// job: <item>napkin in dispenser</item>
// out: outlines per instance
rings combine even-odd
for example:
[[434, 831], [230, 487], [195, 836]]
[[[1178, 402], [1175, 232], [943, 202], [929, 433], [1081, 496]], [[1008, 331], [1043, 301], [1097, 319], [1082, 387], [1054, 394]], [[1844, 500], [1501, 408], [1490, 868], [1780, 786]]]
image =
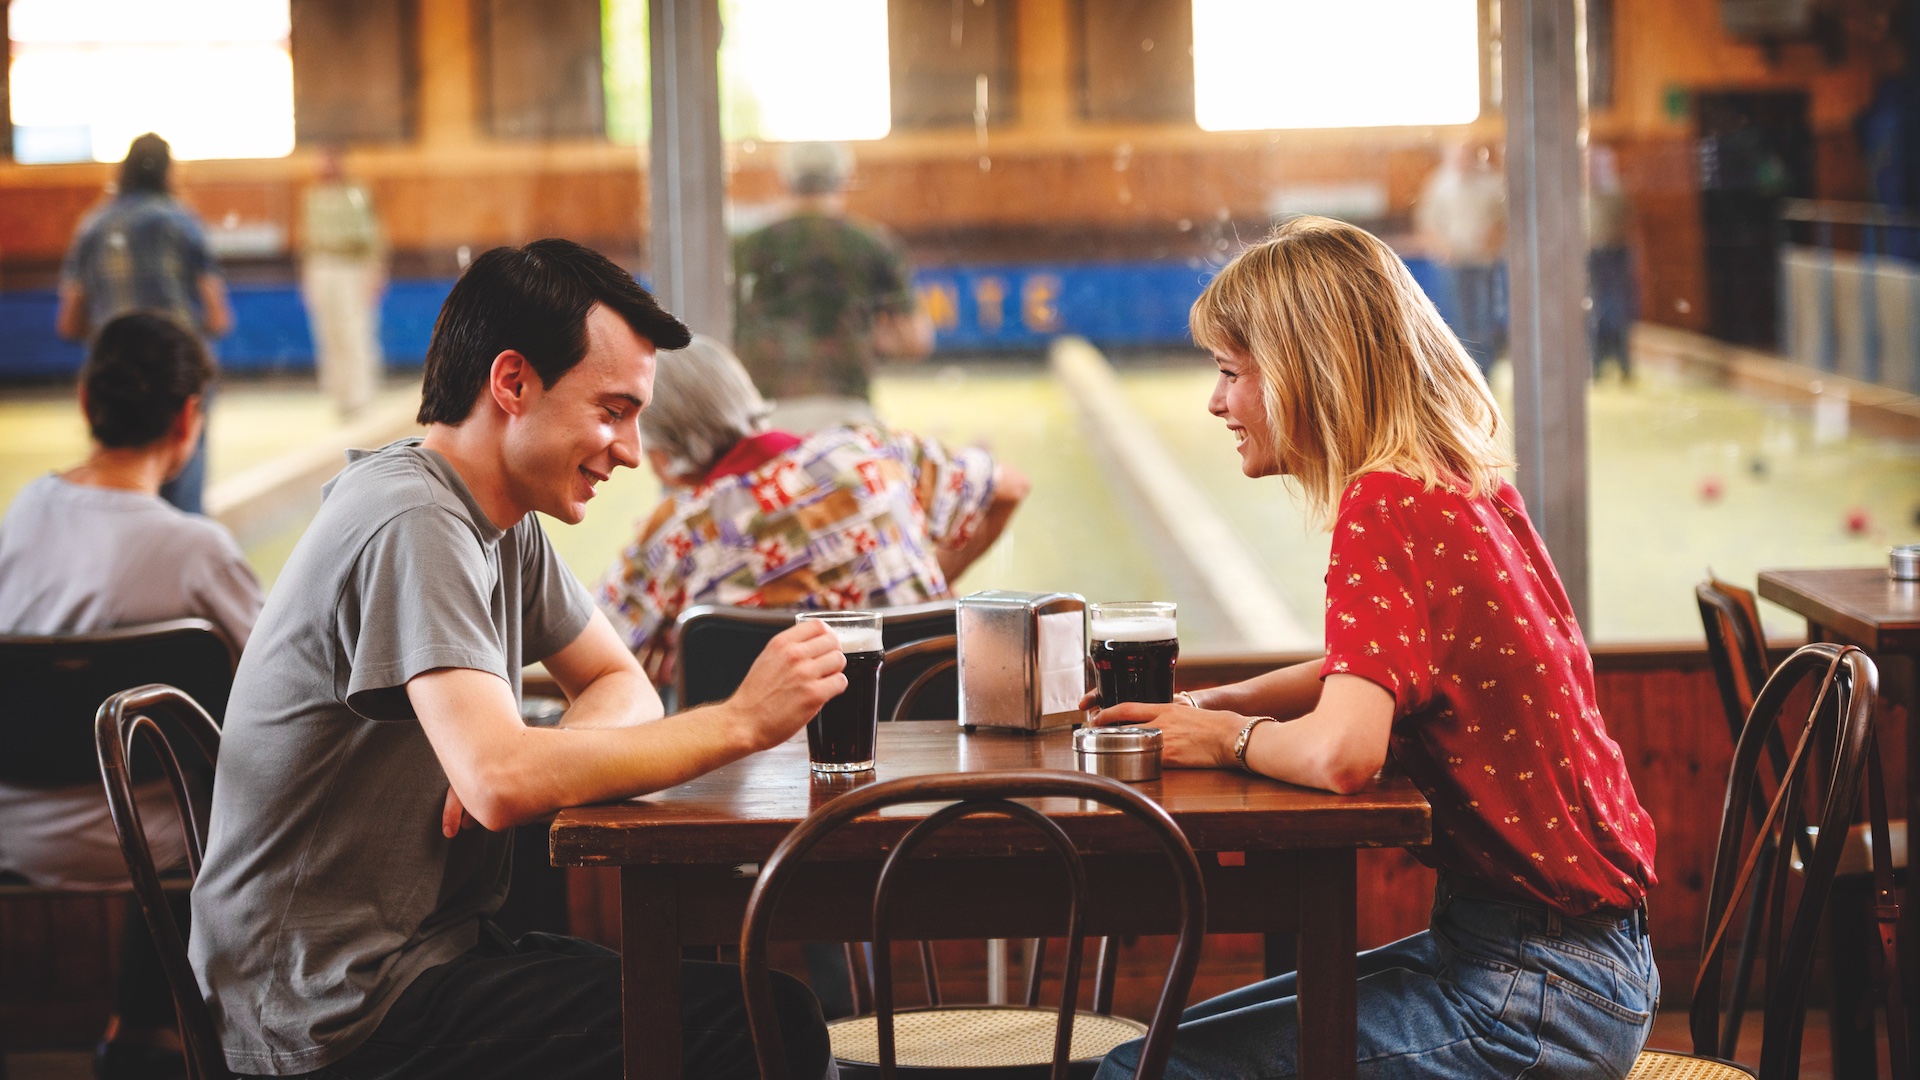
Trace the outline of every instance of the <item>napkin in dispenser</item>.
[[959, 721], [963, 730], [1001, 730], [1030, 734], [1066, 728], [1085, 722], [1085, 712], [1078, 707], [1086, 688], [1085, 599], [1075, 594], [988, 590], [960, 598], [957, 608], [959, 679]]

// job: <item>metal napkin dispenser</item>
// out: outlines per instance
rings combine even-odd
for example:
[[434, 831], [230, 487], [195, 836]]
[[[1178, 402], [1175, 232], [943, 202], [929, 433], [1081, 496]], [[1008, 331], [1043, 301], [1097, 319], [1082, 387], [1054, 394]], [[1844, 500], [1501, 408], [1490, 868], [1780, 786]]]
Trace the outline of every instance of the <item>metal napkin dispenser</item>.
[[1078, 707], [1086, 687], [1086, 601], [1077, 594], [990, 590], [963, 596], [957, 604], [957, 651], [959, 667], [959, 721], [963, 731], [994, 730], [1031, 734], [1067, 728], [1085, 721], [1085, 712]]

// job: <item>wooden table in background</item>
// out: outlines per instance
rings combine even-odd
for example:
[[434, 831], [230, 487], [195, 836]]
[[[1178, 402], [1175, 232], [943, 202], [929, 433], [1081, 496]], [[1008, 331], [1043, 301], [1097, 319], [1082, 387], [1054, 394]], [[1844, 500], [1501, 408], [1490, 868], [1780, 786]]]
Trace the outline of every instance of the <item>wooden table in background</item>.
[[[558, 866], [620, 866], [626, 1076], [678, 1080], [680, 1036], [679, 966], [682, 946], [737, 943], [751, 880], [736, 868], [762, 862], [807, 813], [848, 788], [810, 781], [803, 737], [685, 784], [632, 802], [562, 811], [552, 826], [552, 856]], [[1404, 778], [1349, 797], [1313, 792], [1232, 771], [1169, 770], [1162, 780], [1137, 786], [1171, 813], [1201, 856], [1208, 894], [1209, 933], [1298, 933], [1302, 1075], [1348, 1079], [1355, 1074], [1355, 849], [1421, 845], [1430, 841], [1430, 807]], [[951, 826], [924, 849], [897, 905], [897, 939], [1024, 937], [1065, 934], [1065, 909], [1058, 864], [1028, 827], [1001, 819], [978, 819]], [[1163, 857], [1143, 829], [1115, 811], [1072, 799], [1037, 802], [1086, 852], [1090, 887], [1089, 934], [1173, 932], [1178, 901]], [[870, 938], [871, 897], [880, 860], [928, 808], [903, 805], [849, 824], [815, 852], [788, 892], [771, 927], [775, 940], [856, 941]], [[1069, 736], [962, 735], [948, 722], [881, 724], [877, 779], [958, 771], [1074, 767]], [[1244, 852], [1244, 865], [1219, 866], [1218, 852]]]
[[[1905, 656], [1914, 662], [1916, 673], [1920, 673], [1920, 582], [1893, 581], [1884, 567], [1763, 571], [1759, 576], [1758, 595], [1807, 618], [1809, 641], [1829, 641], [1858, 646], [1880, 661], [1890, 656]], [[1907, 716], [1906, 809], [1910, 824], [1907, 834], [1908, 885], [1900, 923], [1902, 973], [1908, 1016], [1909, 1046], [1920, 1045], [1920, 976], [1915, 959], [1920, 957], [1920, 902], [1916, 902], [1912, 882], [1920, 847], [1910, 821], [1920, 810], [1920, 731], [1915, 731], [1916, 703], [1909, 692], [1901, 701]]]

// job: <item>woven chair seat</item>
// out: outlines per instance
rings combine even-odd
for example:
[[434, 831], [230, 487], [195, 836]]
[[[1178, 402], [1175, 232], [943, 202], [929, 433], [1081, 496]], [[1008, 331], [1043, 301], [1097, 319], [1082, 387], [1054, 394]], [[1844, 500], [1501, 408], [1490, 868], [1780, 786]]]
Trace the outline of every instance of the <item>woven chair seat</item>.
[[1657, 1050], [1642, 1050], [1626, 1080], [1753, 1080], [1754, 1074], [1739, 1066], [1713, 1059]]
[[[896, 1059], [901, 1068], [1001, 1068], [1051, 1064], [1057, 1010], [1016, 1006], [957, 1006], [900, 1011], [895, 1014]], [[1069, 1057], [1074, 1061], [1097, 1061], [1118, 1044], [1146, 1036], [1146, 1026], [1133, 1020], [1080, 1011], [1075, 1017]], [[828, 1026], [832, 1052], [841, 1062], [878, 1066], [879, 1056], [877, 1017], [866, 1015], [831, 1022]]]

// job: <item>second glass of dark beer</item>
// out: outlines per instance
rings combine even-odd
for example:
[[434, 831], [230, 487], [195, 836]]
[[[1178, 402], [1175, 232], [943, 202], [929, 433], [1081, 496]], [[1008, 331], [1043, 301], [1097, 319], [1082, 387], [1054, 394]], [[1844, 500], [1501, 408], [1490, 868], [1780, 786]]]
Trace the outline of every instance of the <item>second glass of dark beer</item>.
[[803, 612], [797, 620], [822, 622], [836, 636], [846, 660], [847, 690], [825, 703], [807, 727], [811, 767], [815, 773], [857, 772], [874, 769], [879, 683], [883, 652], [880, 613], [863, 611]]
[[1179, 652], [1175, 604], [1166, 602], [1120, 602], [1090, 604], [1089, 652], [1097, 675], [1101, 709], [1125, 702], [1166, 703], [1173, 701], [1175, 664]]

